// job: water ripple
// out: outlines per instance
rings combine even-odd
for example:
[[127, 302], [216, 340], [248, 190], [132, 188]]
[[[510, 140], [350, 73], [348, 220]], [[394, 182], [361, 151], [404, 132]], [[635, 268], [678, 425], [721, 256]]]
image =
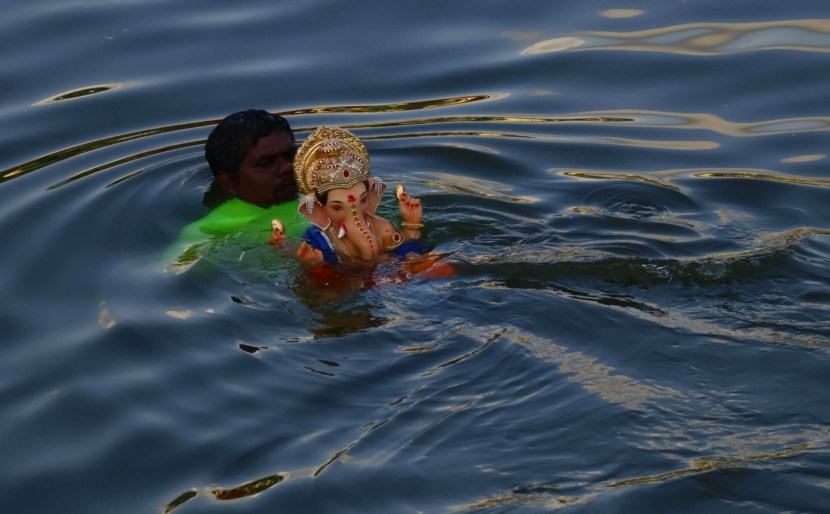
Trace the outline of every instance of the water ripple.
[[747, 170], [743, 171], [731, 170], [733, 171], [714, 171], [698, 172], [694, 174], [695, 177], [700, 178], [745, 179], [787, 183], [791, 184], [821, 187], [830, 187], [830, 180], [818, 178], [803, 178], [779, 175], [768, 172]]
[[137, 85], [136, 83], [125, 82], [121, 83], [105, 84], [88, 86], [57, 94], [51, 97], [33, 103], [32, 106], [40, 106], [68, 100], [72, 100], [102, 93], [118, 90]]
[[791, 118], [753, 122], [732, 122], [715, 115], [707, 113], [677, 113], [642, 110], [613, 110], [583, 113], [582, 116], [589, 118], [612, 119], [624, 119], [630, 122], [631, 126], [660, 128], [667, 129], [677, 128], [686, 130], [691, 129], [701, 129], [733, 137], [744, 137], [765, 136], [830, 130], [830, 117]]
[[662, 52], [687, 55], [710, 56], [746, 52], [779, 49], [808, 52], [830, 52], [830, 19], [809, 19], [751, 23], [693, 23], [632, 32], [607, 32], [593, 31], [581, 32], [574, 36], [560, 37], [538, 42], [521, 51], [524, 56], [569, 51], [608, 50], [638, 52]]

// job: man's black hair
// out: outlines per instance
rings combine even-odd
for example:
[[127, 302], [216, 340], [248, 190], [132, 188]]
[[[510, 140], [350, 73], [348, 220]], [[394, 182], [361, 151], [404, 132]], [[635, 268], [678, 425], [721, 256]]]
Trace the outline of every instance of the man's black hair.
[[240, 165], [251, 148], [255, 147], [259, 139], [277, 133], [288, 133], [293, 141], [294, 134], [287, 120], [281, 116], [257, 109], [247, 109], [230, 115], [223, 119], [211, 132], [205, 145], [205, 157], [215, 178], [219, 173], [228, 173], [234, 176], [238, 175]]

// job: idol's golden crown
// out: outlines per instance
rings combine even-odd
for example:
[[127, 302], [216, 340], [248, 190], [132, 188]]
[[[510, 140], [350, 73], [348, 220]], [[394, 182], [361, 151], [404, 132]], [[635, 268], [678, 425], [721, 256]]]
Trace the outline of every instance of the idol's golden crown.
[[294, 171], [297, 184], [302, 194], [323, 193], [333, 189], [348, 188], [370, 177], [370, 162], [368, 152], [364, 144], [352, 133], [342, 128], [321, 126], [305, 140], [299, 149], [294, 161]]

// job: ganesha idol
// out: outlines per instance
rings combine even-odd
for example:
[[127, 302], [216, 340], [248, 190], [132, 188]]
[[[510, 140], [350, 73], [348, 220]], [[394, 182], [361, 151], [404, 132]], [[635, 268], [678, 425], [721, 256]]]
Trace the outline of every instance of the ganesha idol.
[[[376, 210], [387, 187], [383, 180], [371, 176], [369, 154], [364, 144], [352, 132], [336, 127], [319, 127], [299, 148], [294, 161], [294, 174], [301, 194], [298, 209], [313, 225], [303, 235], [303, 240], [297, 252], [298, 258], [311, 264], [335, 264], [362, 265], [375, 263], [393, 256], [406, 257], [428, 251], [418, 240], [422, 226], [422, 208], [419, 200], [408, 196], [401, 185], [396, 188], [396, 195], [402, 220], [400, 231], [390, 222], [376, 215]], [[275, 219], [274, 236], [278, 239], [283, 228]]]

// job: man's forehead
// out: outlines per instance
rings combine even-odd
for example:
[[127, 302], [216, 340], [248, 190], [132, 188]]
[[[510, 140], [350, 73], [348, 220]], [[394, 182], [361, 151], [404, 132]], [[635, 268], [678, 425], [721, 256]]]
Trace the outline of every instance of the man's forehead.
[[256, 142], [256, 144], [252, 144], [252, 140], [246, 141], [248, 149], [248, 154], [257, 156], [282, 153], [294, 147], [295, 145], [294, 141], [288, 133], [284, 132], [280, 132], [260, 137]]

